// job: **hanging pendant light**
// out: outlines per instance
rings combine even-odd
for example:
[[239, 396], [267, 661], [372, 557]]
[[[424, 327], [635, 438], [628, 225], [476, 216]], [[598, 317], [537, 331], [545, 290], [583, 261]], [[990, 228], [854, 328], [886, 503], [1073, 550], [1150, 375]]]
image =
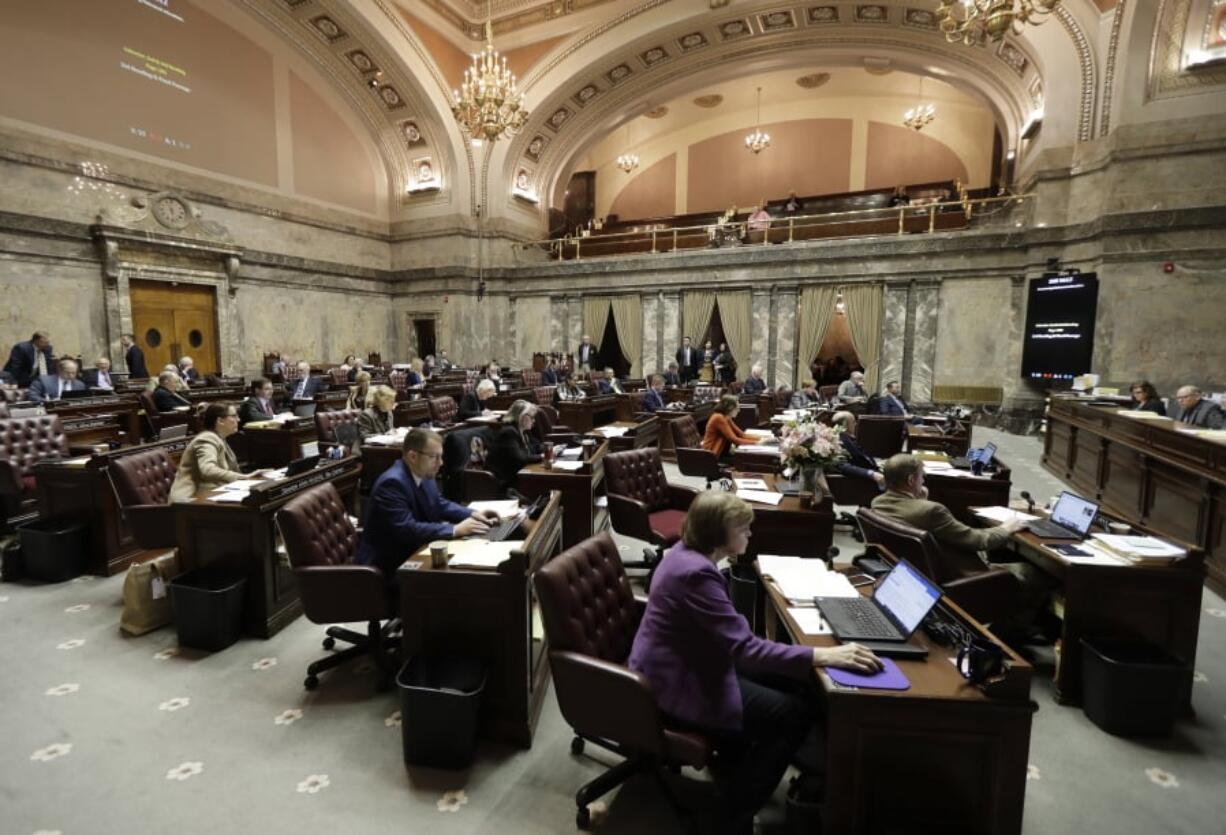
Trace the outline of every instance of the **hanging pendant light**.
[[760, 113], [761, 87], [757, 87], [757, 117], [755, 123], [755, 129], [745, 137], [745, 145], [747, 149], [756, 155], [770, 146], [771, 140], [769, 135], [760, 129]]
[[903, 122], [904, 126], [920, 131], [935, 119], [935, 105], [931, 103], [923, 103], [923, 78], [921, 75], [919, 83], [919, 94], [916, 106], [905, 112]]

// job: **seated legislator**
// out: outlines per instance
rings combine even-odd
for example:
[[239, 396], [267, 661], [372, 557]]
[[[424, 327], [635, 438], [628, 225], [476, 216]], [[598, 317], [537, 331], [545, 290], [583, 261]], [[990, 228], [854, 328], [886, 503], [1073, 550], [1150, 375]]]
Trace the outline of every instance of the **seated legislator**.
[[617, 378], [612, 368], [605, 368], [603, 377], [598, 383], [599, 393], [604, 394], [623, 394], [624, 390]]
[[353, 384], [349, 388], [349, 392], [346, 403], [346, 409], [361, 411], [367, 407], [369, 394], [371, 387], [371, 374], [363, 370], [354, 375]]
[[180, 359], [178, 364], [179, 374], [185, 383], [199, 382], [201, 378], [198, 370], [194, 368], [194, 360], [189, 356], [185, 356]]
[[1165, 406], [1152, 383], [1144, 380], [1133, 383], [1130, 389], [1133, 400], [1132, 410], [1152, 412], [1163, 416], [1167, 414]]
[[628, 659], [628, 666], [647, 677], [661, 710], [675, 725], [699, 730], [709, 738], [726, 766], [715, 776], [724, 807], [719, 810], [728, 832], [753, 832], [753, 815], [767, 802], [817, 720], [817, 697], [809, 691], [813, 667], [835, 666], [868, 673], [880, 669], [880, 662], [868, 649], [854, 643], [819, 649], [759, 639], [730, 601], [727, 583], [715, 565], [723, 558], [735, 558], [746, 550], [754, 513], [746, 502], [727, 491], [700, 492], [691, 505], [682, 526], [682, 540], [667, 551], [654, 574], [650, 595]]
[[554, 386], [558, 385], [559, 381], [555, 360], [551, 357], [546, 360], [546, 363], [541, 373], [541, 382], [542, 386]]
[[1177, 404], [1170, 416], [1178, 422], [1193, 426], [1212, 429], [1222, 429], [1226, 422], [1226, 414], [1218, 404], [1203, 397], [1200, 388], [1188, 384], [1177, 390], [1175, 397]]
[[554, 393], [555, 398], [555, 402], [560, 401], [583, 400], [586, 396], [584, 391], [578, 387], [573, 378], [568, 377], [560, 381]]
[[270, 420], [276, 414], [272, 399], [273, 395], [273, 384], [265, 378], [254, 378], [249, 387], [249, 395], [239, 406], [239, 415], [240, 427], [249, 423]]
[[313, 400], [316, 394], [327, 389], [327, 383], [323, 378], [310, 376], [310, 362], [302, 361], [296, 364], [299, 377], [292, 387], [291, 396], [292, 400]]
[[53, 401], [61, 399], [67, 391], [87, 391], [86, 385], [77, 379], [78, 368], [75, 361], [68, 359], [64, 359], [59, 362], [58, 373], [38, 376], [31, 381], [27, 394], [29, 400], [37, 402]]
[[797, 391], [793, 393], [788, 406], [793, 409], [802, 409], [820, 405], [821, 400], [816, 381], [812, 379], [807, 379], [802, 382], [801, 388]]
[[444, 372], [452, 370], [454, 365], [448, 357], [446, 349], [440, 349], [436, 365], [437, 369]]
[[497, 384], [489, 379], [481, 379], [476, 385], [474, 391], [465, 393], [459, 402], [456, 418], [458, 422], [485, 414], [489, 410], [484, 404], [497, 393]]
[[339, 368], [345, 372], [346, 381], [350, 383], [355, 382], [356, 374], [362, 370], [361, 364], [357, 360], [355, 355], [350, 354], [346, 356]]
[[357, 419], [357, 426], [360, 438], [364, 440], [371, 435], [382, 435], [390, 433], [393, 428], [393, 414], [396, 394], [392, 388], [382, 385], [376, 385], [371, 390], [367, 408], [361, 412]]
[[405, 438], [402, 457], [377, 478], [366, 506], [364, 528], [356, 559], [359, 564], [378, 566], [389, 579], [407, 558], [432, 540], [457, 538], [486, 532], [498, 516], [491, 511], [475, 512], [442, 496], [434, 479], [442, 463], [442, 438], [437, 432], [419, 427], [410, 431]]
[[493, 473], [500, 490], [504, 493], [510, 488], [515, 487], [518, 473], [524, 466], [541, 461], [539, 444], [528, 434], [533, 426], [537, 410], [535, 406], [522, 399], [514, 401], [502, 419], [501, 425], [490, 442], [485, 460], [486, 467]]
[[765, 391], [767, 386], [762, 376], [763, 372], [763, 366], [759, 363], [755, 363], [751, 368], [750, 376], [746, 380], [742, 389], [743, 393], [754, 395], [759, 394]]
[[184, 449], [169, 496], [170, 503], [191, 501], [198, 491], [217, 488], [245, 477], [240, 470], [237, 458], [225, 439], [239, 429], [238, 410], [231, 404], [214, 403], [205, 407], [202, 418], [202, 431], [196, 434]]
[[405, 385], [410, 388], [420, 386], [424, 383], [425, 377], [425, 369], [424, 362], [419, 358], [413, 358], [409, 364], [410, 367], [406, 373]]
[[676, 362], [669, 362], [667, 369], [662, 375], [666, 386], [674, 387], [682, 385], [678, 370], [678, 366]]
[[843, 476], [871, 479], [876, 482], [879, 489], [885, 489], [885, 478], [876, 460], [861, 447], [855, 437], [856, 419], [851, 412], [837, 412], [832, 419], [836, 425], [842, 424], [844, 431], [840, 433], [840, 441], [848, 457], [837, 464], [836, 471]]
[[733, 420], [739, 411], [739, 405], [736, 395], [724, 394], [714, 407], [707, 423], [705, 432], [701, 443], [702, 447], [722, 458], [731, 452], [733, 447], [739, 445], [752, 445], [758, 443], [757, 438], [744, 434]]
[[159, 412], [168, 412], [191, 406], [191, 402], [177, 393], [178, 388], [184, 384], [176, 371], [163, 370], [157, 377], [158, 384], [153, 393], [154, 404]]
[[890, 381], [886, 385], [878, 401], [878, 413], [882, 415], [908, 418], [912, 417], [907, 404], [901, 393], [901, 388], [899, 383], [895, 381]]
[[88, 387], [114, 391], [114, 383], [111, 376], [111, 363], [108, 357], [98, 357], [94, 369], [87, 369], [81, 376]]
[[845, 380], [839, 385], [837, 393], [838, 398], [841, 403], [862, 402], [866, 401], [868, 397], [868, 392], [864, 385], [864, 373], [856, 371], [851, 373], [849, 378]]
[[643, 410], [649, 412], [654, 412], [666, 408], [663, 398], [661, 393], [664, 387], [664, 379], [662, 375], [654, 374], [650, 379], [648, 388], [644, 393], [641, 400]]

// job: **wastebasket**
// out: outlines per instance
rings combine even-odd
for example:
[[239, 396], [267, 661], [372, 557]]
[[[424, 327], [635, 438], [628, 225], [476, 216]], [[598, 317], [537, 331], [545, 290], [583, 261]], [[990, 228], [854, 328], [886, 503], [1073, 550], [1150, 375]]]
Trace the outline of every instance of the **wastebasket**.
[[18, 529], [21, 546], [21, 560], [27, 577], [45, 582], [62, 582], [80, 575], [84, 572], [88, 543], [89, 526], [68, 517], [37, 520], [23, 525]]
[[234, 643], [241, 633], [247, 580], [233, 570], [208, 567], [193, 570], [179, 576], [169, 584], [172, 612], [180, 646], [215, 652], [222, 650]]
[[481, 698], [486, 680], [486, 671], [481, 661], [466, 656], [416, 655], [404, 664], [397, 678], [401, 708], [403, 750], [406, 764], [451, 769], [465, 769], [471, 764], [476, 746]]
[[1082, 683], [1083, 710], [1089, 719], [1106, 732], [1121, 736], [1162, 735], [1168, 733], [1175, 716], [1188, 697], [1192, 672], [1191, 666], [1163, 650], [1143, 642], [1096, 638], [1083, 638]]

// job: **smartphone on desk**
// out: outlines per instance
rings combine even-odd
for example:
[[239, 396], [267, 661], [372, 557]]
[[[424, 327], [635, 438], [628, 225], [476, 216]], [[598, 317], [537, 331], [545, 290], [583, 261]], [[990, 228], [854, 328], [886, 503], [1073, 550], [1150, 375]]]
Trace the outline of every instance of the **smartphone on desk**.
[[875, 578], [867, 574], [862, 573], [858, 573], [847, 576], [849, 581], [853, 587], [872, 586], [876, 582]]

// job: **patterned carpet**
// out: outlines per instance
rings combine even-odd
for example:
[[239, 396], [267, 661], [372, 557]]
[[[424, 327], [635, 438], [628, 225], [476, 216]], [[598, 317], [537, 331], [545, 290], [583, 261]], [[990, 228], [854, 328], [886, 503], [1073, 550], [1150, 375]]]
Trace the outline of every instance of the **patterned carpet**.
[[[0, 584], [0, 617], [7, 639], [0, 646], [0, 705], [4, 705], [0, 753], [0, 832], [9, 835], [32, 833], [177, 833], [339, 831], [350, 833], [542, 833], [574, 830], [573, 791], [615, 758], [595, 751], [575, 758], [568, 753], [569, 734], [551, 693], [530, 752], [483, 745], [471, 772], [455, 773], [403, 767], [397, 695], [376, 693], [371, 668], [343, 667], [324, 676], [320, 688], [310, 694], [300, 686], [306, 665], [320, 656], [322, 629], [301, 618], [270, 641], [244, 640], [217, 655], [179, 651], [171, 628], [133, 639], [118, 632], [122, 578], [84, 578], [57, 585]], [[1135, 742], [1099, 732], [1078, 709], [1056, 705], [1047, 681], [1038, 681], [1024, 831], [1028, 833], [1217, 833], [1226, 831], [1221, 796], [1226, 774], [1226, 608], [1221, 598], [1206, 591], [1194, 694], [1196, 719], [1181, 721], [1168, 739]], [[650, 780], [635, 780], [607, 801], [607, 810], [598, 810], [599, 830], [610, 833], [668, 833], [680, 829]], [[995, 439], [1013, 470], [1015, 491], [1027, 488], [1041, 501], [1062, 486], [1038, 467], [1038, 441], [976, 429], [976, 443]], [[685, 798], [701, 806], [709, 796], [709, 783], [684, 781]], [[782, 813], [778, 801], [761, 818], [772, 832]], [[843, 560], [859, 552], [858, 544], [840, 534]]]

